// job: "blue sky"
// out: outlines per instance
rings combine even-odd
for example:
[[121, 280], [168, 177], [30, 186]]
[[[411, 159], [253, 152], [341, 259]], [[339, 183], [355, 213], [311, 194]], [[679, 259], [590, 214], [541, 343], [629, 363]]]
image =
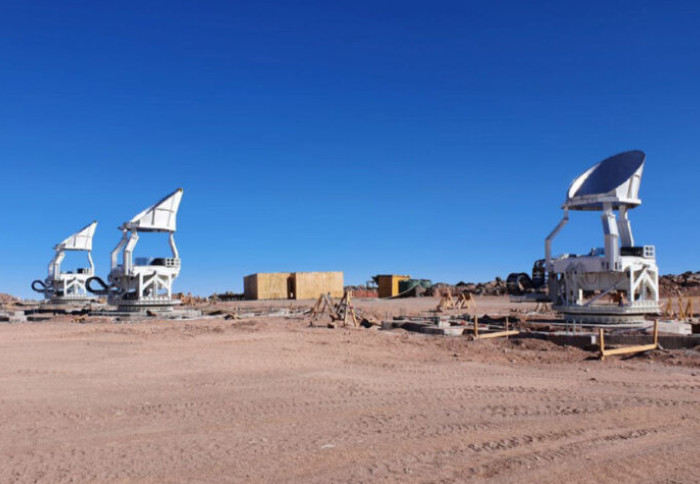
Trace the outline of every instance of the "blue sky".
[[[93, 254], [100, 276], [108, 273], [109, 253], [120, 237], [117, 226], [177, 187], [185, 187], [176, 237], [184, 264], [175, 289], [201, 294], [242, 289], [242, 276], [256, 271], [344, 270], [346, 283], [361, 283], [378, 273], [396, 272], [446, 282], [488, 280], [515, 270], [529, 271], [533, 260], [543, 256], [543, 239], [558, 222], [566, 189], [572, 179], [599, 160], [621, 151], [639, 148], [648, 154], [639, 208], [630, 213], [637, 244], [656, 244], [661, 273], [698, 270], [700, 151], [700, 5], [696, 2], [386, 2], [347, 1], [163, 2], [57, 2], [7, 1], [0, 3], [0, 157], [4, 184], [0, 193], [4, 227], [0, 239], [0, 291], [30, 297], [29, 282], [45, 276], [53, 245], [92, 220], [99, 220]], [[576, 214], [554, 245], [554, 252], [581, 252], [603, 244], [599, 214]], [[155, 256], [169, 253], [163, 238], [143, 236], [136, 253]]]

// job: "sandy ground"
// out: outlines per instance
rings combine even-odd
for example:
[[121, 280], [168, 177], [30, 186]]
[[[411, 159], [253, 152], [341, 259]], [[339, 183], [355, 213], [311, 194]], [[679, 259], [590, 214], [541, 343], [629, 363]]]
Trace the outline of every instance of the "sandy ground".
[[[700, 482], [700, 355], [691, 350], [599, 362], [583, 351], [534, 340], [469, 341], [465, 338], [435, 337], [397, 331], [309, 327], [308, 320], [261, 317], [250, 320], [151, 321], [135, 324], [49, 322], [0, 325], [0, 483], [106, 482], [111, 483], [327, 482], [394, 482], [683, 483]], [[415, 313], [434, 306], [434, 301], [415, 300], [407, 302], [358, 301], [358, 306], [381, 313]], [[482, 301], [482, 309], [509, 311], [502, 301]]]

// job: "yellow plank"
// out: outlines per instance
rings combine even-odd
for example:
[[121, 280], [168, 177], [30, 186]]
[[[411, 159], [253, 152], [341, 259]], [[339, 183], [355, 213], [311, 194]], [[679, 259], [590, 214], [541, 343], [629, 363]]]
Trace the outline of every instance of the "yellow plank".
[[649, 345], [644, 345], [624, 347], [613, 349], [607, 349], [602, 351], [602, 356], [608, 356], [615, 355], [636, 353], [640, 352], [651, 351], [657, 349], [657, 344], [647, 344]]
[[512, 336], [520, 334], [520, 332], [516, 330], [511, 330], [509, 331], [504, 331], [489, 333], [483, 333], [476, 336], [476, 338], [480, 339], [484, 339], [501, 337]]
[[658, 320], [655, 319], [653, 329], [653, 344], [629, 346], [613, 349], [605, 349], [604, 331], [603, 328], [599, 328], [599, 337], [600, 359], [604, 360], [606, 356], [616, 355], [629, 354], [651, 351], [658, 349]]

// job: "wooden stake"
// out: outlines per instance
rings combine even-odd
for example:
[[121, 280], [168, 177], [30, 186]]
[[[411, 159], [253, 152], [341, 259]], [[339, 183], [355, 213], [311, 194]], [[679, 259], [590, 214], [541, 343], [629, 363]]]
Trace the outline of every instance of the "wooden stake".
[[665, 316], [669, 318], [673, 317], [673, 308], [672, 297], [669, 297], [666, 306], [664, 313], [665, 311]]
[[684, 314], [685, 318], [683, 319], [687, 320], [692, 318], [694, 314], [693, 307], [693, 299], [689, 297], [686, 302], [684, 310]]
[[359, 325], [358, 321], [357, 320], [354, 308], [355, 307], [351, 305], [351, 297], [352, 293], [353, 292], [349, 291], [348, 296], [348, 304], [350, 309], [350, 313], [353, 321], [354, 327], [358, 327]]
[[350, 317], [355, 327], [359, 326], [354, 309], [352, 305], [351, 295], [351, 291], [346, 291], [335, 309], [335, 318], [339, 320], [342, 319], [344, 324], [342, 325], [347, 326], [348, 321], [348, 317]]
[[480, 333], [479, 328], [478, 322], [478, 318], [479, 317], [475, 316], [473, 325], [474, 339], [489, 339], [493, 338], [514, 336], [520, 334], [520, 330], [509, 330], [509, 321], [506, 316], [506, 324], [505, 331], [489, 332], [484, 333]]
[[310, 313], [312, 316], [316, 316], [318, 313], [320, 309], [323, 302], [323, 295], [319, 295], [318, 299], [312, 307]]

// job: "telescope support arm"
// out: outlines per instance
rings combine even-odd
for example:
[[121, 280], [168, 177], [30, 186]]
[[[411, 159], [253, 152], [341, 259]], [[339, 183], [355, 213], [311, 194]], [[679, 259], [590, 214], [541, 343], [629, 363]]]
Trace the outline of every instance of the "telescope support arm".
[[569, 221], [569, 213], [567, 207], [564, 210], [564, 216], [558, 224], [554, 229], [548, 236], [545, 241], [545, 265], [547, 272], [551, 272], [551, 258], [552, 260], [551, 251], [551, 247], [552, 241], [556, 236]]

